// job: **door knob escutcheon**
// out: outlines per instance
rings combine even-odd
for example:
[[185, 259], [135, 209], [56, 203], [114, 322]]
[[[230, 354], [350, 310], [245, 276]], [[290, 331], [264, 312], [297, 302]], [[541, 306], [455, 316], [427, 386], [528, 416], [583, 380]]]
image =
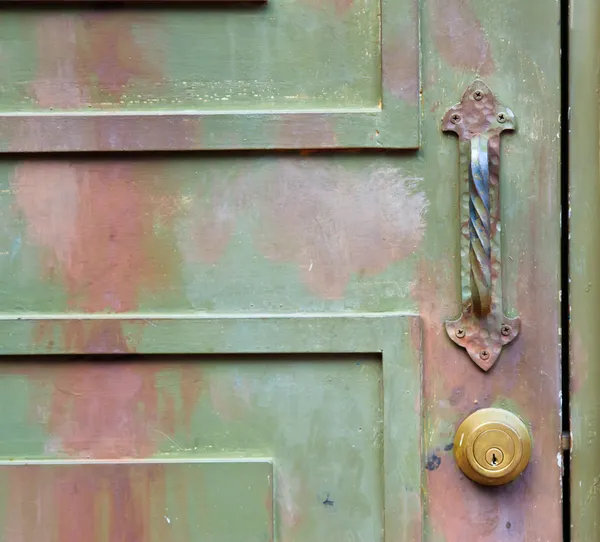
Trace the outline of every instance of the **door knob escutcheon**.
[[531, 436], [525, 423], [516, 415], [506, 410], [494, 408], [487, 408], [476, 411], [465, 419], [460, 425], [456, 434], [453, 448], [455, 460], [460, 469], [472, 480], [481, 484], [493, 486], [506, 484], [517, 478], [524, 470], [530, 461], [532, 448]]

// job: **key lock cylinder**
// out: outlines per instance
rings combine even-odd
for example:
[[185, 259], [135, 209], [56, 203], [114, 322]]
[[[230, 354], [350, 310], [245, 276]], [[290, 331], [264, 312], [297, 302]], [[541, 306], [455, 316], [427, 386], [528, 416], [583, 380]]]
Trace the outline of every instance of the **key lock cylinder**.
[[506, 410], [494, 408], [487, 408], [476, 411], [465, 419], [460, 425], [456, 434], [453, 449], [456, 462], [460, 469], [472, 480], [481, 484], [494, 486], [506, 484], [514, 480], [523, 472], [530, 460], [532, 446], [530, 433], [522, 420], [514, 414]]
[[[466, 89], [461, 101], [446, 112], [442, 122], [442, 130], [457, 133], [459, 146], [460, 238], [462, 313], [458, 318], [446, 321], [446, 330], [451, 340], [464, 349], [472, 360], [484, 371], [490, 370], [497, 360], [503, 348], [516, 339], [520, 331], [520, 319], [506, 316], [503, 311], [499, 192], [500, 188], [500, 136], [503, 131], [516, 129], [514, 113], [501, 103], [482, 81], [477, 80]], [[487, 485], [502, 485], [514, 480], [523, 472], [531, 457], [531, 436], [525, 423], [515, 414], [501, 409], [487, 408], [475, 412], [466, 418], [459, 427], [454, 442], [454, 452], [456, 463], [467, 476], [476, 482]]]

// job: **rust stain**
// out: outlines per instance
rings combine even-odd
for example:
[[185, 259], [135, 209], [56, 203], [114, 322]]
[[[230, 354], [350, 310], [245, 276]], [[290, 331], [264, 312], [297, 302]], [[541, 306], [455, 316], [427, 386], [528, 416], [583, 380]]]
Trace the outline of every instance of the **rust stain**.
[[134, 468], [120, 465], [92, 466], [77, 466], [57, 468], [37, 466], [10, 467], [7, 472], [11, 498], [7, 505], [4, 533], [7, 542], [20, 542], [34, 540], [41, 542], [73, 542], [83, 540], [97, 540], [149, 542], [156, 539], [157, 534], [165, 534], [161, 539], [173, 539], [173, 531], [167, 533], [162, 521], [150, 521], [152, 515], [162, 518], [159, 514], [167, 508], [164, 465], [150, 465]]
[[[112, 103], [118, 103], [132, 82], [156, 83], [161, 81], [161, 71], [164, 60], [159, 53], [159, 47], [142, 47], [136, 40], [134, 28], [141, 26], [152, 28], [157, 24], [153, 18], [143, 15], [134, 18], [131, 14], [112, 15], [104, 13], [81, 15], [54, 15], [44, 18], [36, 27], [38, 52], [38, 78], [31, 88], [40, 106], [49, 108], [76, 109], [84, 105], [106, 104], [107, 100]], [[159, 40], [159, 32], [153, 31], [153, 38], [147, 41], [151, 44]]]
[[158, 394], [155, 381], [155, 369], [149, 364], [78, 364], [70, 363], [60, 367], [55, 367], [51, 376], [54, 386], [48, 426], [51, 435], [55, 435], [59, 440], [55, 445], [56, 451], [64, 451], [73, 456], [99, 458], [148, 457], [155, 451], [162, 435], [154, 431], [159, 428]]
[[[7, 367], [7, 372], [26, 376], [35, 392], [30, 413], [33, 422], [42, 424], [48, 434], [46, 452], [70, 457], [97, 459], [142, 458], [152, 456], [164, 445], [174, 451], [180, 451], [180, 445], [173, 450], [175, 434], [183, 431], [189, 436], [192, 430], [191, 421], [204, 386], [203, 370], [200, 364], [184, 362], [176, 363], [152, 359], [125, 361], [121, 358], [108, 361], [101, 360], [43, 363], [34, 362]], [[174, 386], [159, 384], [159, 377], [166, 372], [178, 376], [178, 384]]]
[[313, 158], [308, 160], [287, 161], [278, 168], [260, 202], [262, 224], [255, 237], [261, 251], [271, 260], [295, 263], [299, 267], [302, 279], [314, 294], [330, 299], [341, 298], [349, 281], [356, 275], [375, 274], [384, 271], [389, 265], [414, 253], [423, 235], [423, 214], [427, 203], [423, 195], [412, 186], [419, 179], [408, 179], [401, 169], [382, 168], [359, 172]]
[[483, 76], [493, 73], [495, 68], [489, 44], [479, 21], [475, 15], [470, 0], [431, 0], [429, 12], [434, 40], [439, 54], [452, 67], [475, 72]]
[[[176, 275], [178, 262], [174, 260], [171, 239], [156, 236], [153, 229], [158, 225], [172, 230], [172, 222], [179, 208], [172, 196], [156, 193], [159, 178], [155, 164], [123, 162], [70, 163], [61, 161], [25, 161], [16, 168], [13, 181], [17, 206], [25, 218], [27, 239], [42, 249], [43, 278], [60, 280], [65, 286], [68, 310], [89, 313], [108, 312], [123, 313], [137, 310], [140, 295], [145, 291], [163, 291], [171, 286]], [[64, 326], [64, 342], [82, 352], [125, 352], [129, 349], [117, 323], [93, 323], [87, 326], [75, 321]], [[42, 339], [49, 331], [45, 325], [36, 336]]]

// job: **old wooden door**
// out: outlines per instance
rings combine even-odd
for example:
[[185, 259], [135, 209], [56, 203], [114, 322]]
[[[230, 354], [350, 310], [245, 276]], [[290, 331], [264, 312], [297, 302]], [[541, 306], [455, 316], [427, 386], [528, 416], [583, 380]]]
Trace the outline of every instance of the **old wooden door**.
[[[265, 2], [57, 2], [4, 2], [0, 8], [0, 302], [0, 540], [4, 542], [253, 542], [382, 541], [389, 542], [562, 541], [561, 477], [560, 264], [560, 8], [557, 0], [269, 0]], [[533, 457], [524, 475], [505, 487], [483, 488], [462, 475], [452, 457], [457, 425], [471, 412], [492, 405], [519, 414], [533, 434]], [[468, 161], [476, 140], [495, 187], [500, 186], [502, 227], [492, 219], [492, 261], [484, 265], [495, 288], [491, 310], [520, 320], [520, 330], [489, 371], [483, 371], [457, 343], [465, 333], [472, 357], [486, 368], [517, 327], [500, 336], [469, 320], [466, 331], [444, 325], [474, 305], [484, 315], [487, 301], [473, 290], [473, 236], [464, 219], [470, 211]]]

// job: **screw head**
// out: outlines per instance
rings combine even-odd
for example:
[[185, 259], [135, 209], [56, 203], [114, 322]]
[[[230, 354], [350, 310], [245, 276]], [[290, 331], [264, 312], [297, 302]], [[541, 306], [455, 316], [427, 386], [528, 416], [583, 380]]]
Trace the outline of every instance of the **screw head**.
[[480, 359], [484, 360], [485, 361], [489, 359], [490, 357], [490, 352], [487, 350], [482, 350], [479, 354]]
[[477, 101], [478, 101], [482, 100], [483, 96], [483, 92], [480, 90], [476, 90], [473, 95], [474, 99]]
[[459, 114], [455, 113], [451, 116], [451, 122], [454, 124], [458, 124], [462, 121], [462, 117]]
[[503, 123], [505, 123], [507, 119], [507, 117], [506, 113], [502, 112], [498, 114], [497, 117], [498, 122]]
[[460, 338], [464, 338], [466, 334], [465, 330], [461, 328], [460, 328], [456, 330], [456, 337]]
[[501, 334], [504, 336], [508, 336], [511, 334], [512, 330], [511, 326], [505, 324], [501, 326]]

